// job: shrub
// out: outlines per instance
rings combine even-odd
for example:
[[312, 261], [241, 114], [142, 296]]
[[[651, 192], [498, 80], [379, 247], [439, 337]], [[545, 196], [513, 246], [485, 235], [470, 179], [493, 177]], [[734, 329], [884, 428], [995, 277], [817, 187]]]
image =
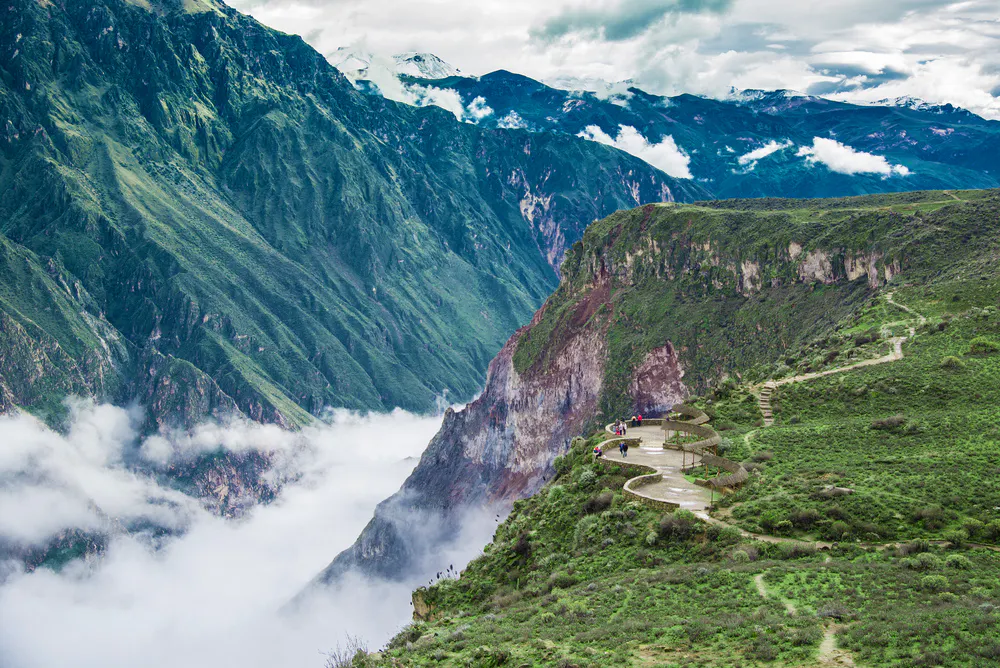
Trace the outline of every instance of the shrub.
[[563, 497], [565, 493], [565, 488], [561, 485], [553, 485], [549, 490], [547, 497], [549, 502], [553, 502], [557, 501]]
[[896, 554], [901, 557], [928, 551], [929, 549], [929, 543], [925, 540], [918, 539], [910, 542], [899, 545], [896, 550]]
[[815, 509], [810, 508], [794, 512], [789, 517], [790, 523], [801, 529], [809, 529], [819, 521], [822, 517], [820, 513]]
[[749, 563], [751, 560], [749, 554], [744, 550], [735, 550], [731, 556], [733, 560], [737, 563]]
[[783, 535], [791, 533], [793, 529], [793, 524], [788, 520], [781, 520], [775, 524], [773, 530], [775, 534]]
[[963, 555], [957, 554], [951, 554], [945, 560], [945, 565], [950, 568], [961, 570], [968, 570], [972, 568], [973, 564], [968, 558]]
[[991, 355], [1000, 352], [1000, 344], [986, 337], [979, 336], [973, 339], [970, 343], [968, 354], [975, 355]]
[[850, 536], [851, 531], [851, 527], [845, 522], [838, 520], [830, 524], [825, 533], [826, 537], [832, 540], [842, 540]]
[[563, 571], [558, 571], [551, 574], [548, 579], [548, 586], [549, 590], [556, 588], [561, 589], [567, 589], [573, 586], [578, 582], [577, 578]]
[[585, 515], [577, 524], [574, 533], [574, 543], [578, 548], [588, 543], [592, 537], [599, 523], [599, 518], [595, 515]]
[[924, 576], [920, 581], [920, 587], [926, 591], [937, 592], [945, 590], [949, 585], [947, 578], [941, 575], [932, 574]]
[[942, 369], [951, 370], [958, 370], [964, 368], [965, 364], [962, 360], [955, 356], [945, 356], [941, 361], [939, 365]]
[[913, 513], [913, 521], [922, 523], [927, 530], [934, 531], [944, 526], [944, 511], [938, 506], [930, 506], [923, 508]]
[[834, 619], [840, 621], [848, 620], [855, 617], [855, 613], [842, 604], [838, 603], [829, 603], [821, 606], [816, 610], [817, 617]]
[[903, 567], [911, 570], [926, 571], [933, 570], [939, 567], [941, 563], [939, 557], [927, 552], [918, 554], [916, 557], [911, 557], [904, 559], [901, 563]]
[[553, 466], [556, 473], [556, 477], [562, 476], [570, 471], [572, 467], [572, 464], [568, 456], [557, 456], [553, 461]]
[[682, 509], [677, 509], [673, 513], [662, 516], [659, 523], [659, 534], [665, 538], [685, 539], [693, 533], [697, 520], [692, 512]]
[[779, 651], [770, 640], [764, 637], [759, 637], [752, 642], [750, 647], [747, 652], [747, 656], [764, 662], [773, 661], [779, 657]]
[[580, 474], [578, 481], [581, 487], [586, 488], [591, 486], [596, 483], [598, 476], [592, 469], [584, 469]]
[[944, 539], [948, 541], [951, 547], [956, 548], [960, 548], [968, 541], [969, 535], [963, 530], [959, 529], [946, 532], [944, 535]]
[[513, 552], [520, 557], [526, 559], [530, 556], [531, 552], [530, 536], [528, 532], [521, 532], [518, 537], [518, 538], [513, 547]]
[[650, 531], [647, 535], [645, 539], [645, 543], [649, 546], [654, 546], [657, 541], [657, 533], [654, 531]]
[[361, 639], [348, 635], [346, 641], [346, 646], [342, 647], [338, 644], [337, 648], [326, 654], [325, 668], [363, 668], [373, 665], [373, 661], [369, 655], [367, 646]]
[[730, 526], [726, 526], [721, 528], [715, 536], [715, 540], [720, 543], [729, 544], [738, 543], [742, 538], [742, 534], [738, 528]]
[[769, 451], [761, 451], [756, 453], [751, 456], [751, 461], [757, 463], [761, 463], [769, 461], [773, 459], [773, 454]]
[[761, 513], [758, 521], [760, 525], [766, 533], [774, 533], [777, 526], [783, 519], [777, 510], [768, 510]]
[[872, 429], [879, 430], [894, 430], [906, 424], [906, 418], [902, 415], [896, 415], [888, 418], [873, 420], [870, 425]]
[[816, 554], [816, 549], [813, 545], [793, 542], [783, 542], [778, 544], [779, 557], [782, 559], [793, 559], [812, 556]]
[[984, 539], [991, 542], [1000, 542], [1000, 520], [993, 520], [984, 527], [982, 534]]
[[603, 491], [590, 497], [583, 505], [583, 510], [585, 514], [592, 514], [601, 512], [610, 508], [613, 500], [613, 493], [609, 490], [603, 490]]
[[857, 335], [854, 341], [856, 346], [860, 346], [877, 341], [878, 341], [880, 336], [878, 330], [873, 328], [864, 333]]
[[982, 537], [985, 533], [986, 525], [977, 519], [973, 518], [965, 518], [962, 525], [968, 536], [972, 539]]

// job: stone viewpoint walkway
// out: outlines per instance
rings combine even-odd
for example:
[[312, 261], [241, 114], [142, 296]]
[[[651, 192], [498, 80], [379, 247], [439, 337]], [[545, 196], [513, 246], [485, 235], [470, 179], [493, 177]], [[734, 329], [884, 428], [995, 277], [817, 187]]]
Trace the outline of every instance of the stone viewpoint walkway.
[[664, 449], [665, 433], [661, 425], [628, 428], [626, 438], [631, 439], [639, 439], [639, 445], [630, 447], [627, 457], [623, 458], [614, 443], [610, 443], [604, 455], [608, 461], [622, 464], [641, 465], [652, 468], [663, 477], [658, 481], [641, 487], [636, 493], [651, 499], [676, 504], [680, 507], [696, 513], [703, 513], [709, 507], [711, 494], [709, 490], [688, 481], [681, 472], [682, 464], [686, 463], [690, 465], [695, 459], [694, 455], [677, 450]]

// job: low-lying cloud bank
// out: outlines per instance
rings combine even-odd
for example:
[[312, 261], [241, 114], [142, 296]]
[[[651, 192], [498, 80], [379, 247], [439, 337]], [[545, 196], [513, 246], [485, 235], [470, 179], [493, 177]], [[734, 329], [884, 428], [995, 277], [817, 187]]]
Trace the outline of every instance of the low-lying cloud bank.
[[797, 155], [806, 157], [807, 162], [814, 164], [821, 163], [833, 172], [850, 175], [859, 174], [878, 174], [886, 178], [893, 176], [906, 176], [910, 174], [910, 170], [906, 166], [890, 164], [885, 157], [857, 150], [833, 139], [814, 137], [812, 146], [804, 146], [799, 148]]
[[582, 138], [615, 147], [641, 159], [672, 177], [689, 179], [693, 177], [689, 167], [690, 157], [678, 147], [672, 136], [668, 135], [655, 143], [648, 141], [634, 126], [619, 126], [618, 135], [613, 138], [596, 125], [591, 125], [578, 135]]
[[[73, 560], [58, 573], [43, 567], [28, 573], [13, 559], [0, 566], [0, 653], [5, 668], [118, 666], [323, 665], [322, 652], [333, 648], [349, 634], [362, 636], [376, 647], [409, 619], [411, 583], [389, 585], [347, 578], [335, 591], [318, 594], [294, 611], [278, 613], [338, 553], [351, 543], [371, 517], [374, 505], [397, 490], [440, 425], [440, 418], [416, 416], [399, 410], [389, 415], [363, 415], [342, 411], [330, 414], [328, 423], [295, 433], [245, 422], [205, 425], [191, 433], [140, 439], [136, 427], [142, 417], [135, 411], [81, 402], [71, 405], [70, 427], [56, 434], [29, 416], [0, 417], [0, 481], [0, 545], [37, 546], [73, 528], [109, 535], [103, 556]], [[172, 488], [161, 472], [185, 460], [222, 449], [233, 452], [250, 449], [275, 453], [289, 481], [270, 505], [256, 507], [241, 520], [225, 520], [208, 511], [200, 502]], [[460, 565], [482, 547], [484, 537], [480, 533], [445, 556]], [[176, 531], [165, 539], [148, 532], [122, 529], [138, 518]]]

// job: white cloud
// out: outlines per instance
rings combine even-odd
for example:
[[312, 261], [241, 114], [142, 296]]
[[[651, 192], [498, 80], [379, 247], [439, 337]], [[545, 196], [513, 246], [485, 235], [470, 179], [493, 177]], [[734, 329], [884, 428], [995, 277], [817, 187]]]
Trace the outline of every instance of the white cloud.
[[494, 110], [486, 104], [486, 99], [480, 96], [471, 101], [466, 109], [466, 114], [472, 121], [477, 123], [488, 116], [493, 114]]
[[639, 158], [663, 171], [672, 177], [689, 179], [693, 177], [689, 169], [690, 157], [680, 149], [670, 135], [663, 137], [659, 143], [651, 143], [632, 126], [619, 126], [618, 136], [613, 138], [596, 125], [591, 125], [578, 135], [582, 138], [615, 147]]
[[[224, 520], [208, 512], [194, 499], [160, 485], [153, 476], [130, 471], [123, 462], [137, 446], [137, 416], [115, 407], [75, 404], [71, 428], [64, 434], [55, 433], [28, 416], [0, 418], [0, 479], [5, 493], [0, 499], [0, 544], [47, 536], [67, 527], [108, 530], [110, 516], [133, 517], [147, 515], [156, 502], [185, 523], [186, 532], [155, 547], [147, 537], [114, 531], [103, 558], [70, 562], [59, 574], [43, 568], [25, 574], [10, 562], [0, 564], [0, 654], [5, 668], [28, 668], [72, 665], [87, 668], [206, 666], [322, 666], [321, 651], [331, 649], [349, 633], [367, 637], [374, 649], [410, 617], [409, 596], [414, 583], [391, 584], [350, 579], [335, 592], [312, 596], [298, 612], [277, 612], [361, 532], [379, 501], [396, 491], [439, 426], [441, 420], [397, 411], [389, 415], [362, 415], [341, 411], [331, 415], [330, 423], [293, 433], [253, 424], [205, 425], [180, 442], [171, 436], [153, 450], [158, 460], [176, 462], [221, 445], [226, 449], [275, 448], [288, 454], [297, 474], [270, 505], [255, 508], [243, 520]], [[480, 531], [451, 551], [438, 556], [462, 564], [489, 539]], [[492, 531], [492, 521], [472, 524]]]
[[[232, 0], [235, 6], [284, 31], [300, 33], [322, 53], [332, 54], [338, 46], [364, 41], [376, 52], [389, 54], [415, 50], [432, 52], [468, 72], [479, 74], [503, 68], [545, 81], [591, 81], [587, 88], [600, 92], [605, 82], [631, 79], [641, 88], [660, 95], [686, 92], [723, 97], [731, 87], [806, 90], [819, 83], [844, 84], [843, 90], [831, 93], [850, 101], [914, 96], [935, 103], [951, 102], [991, 118], [1000, 118], [1000, 101], [994, 94], [1000, 82], [1000, 27], [995, 20], [996, 1], [935, 2], [846, 0], [822, 4], [775, 0], [734, 0], [724, 12], [688, 13], [674, 16], [612, 43], [598, 30], [578, 30], [556, 40], [534, 40], [531, 33], [568, 9], [581, 7], [579, 0], [555, 0], [546, 4], [522, 0], [486, 0], [470, 3], [453, 0], [343, 0], [335, 3], [316, 0]], [[881, 83], [876, 75], [887, 65], [902, 78]], [[585, 3], [584, 8], [607, 7], [608, 3]]]
[[498, 127], [509, 129], [524, 129], [528, 127], [527, 124], [519, 114], [515, 111], [511, 111], [501, 118], [497, 123]]
[[821, 163], [834, 172], [851, 175], [865, 173], [880, 174], [884, 177], [909, 175], [910, 171], [906, 166], [890, 164], [885, 157], [863, 152], [831, 139], [815, 137], [812, 146], [804, 146], [799, 148], [797, 155], [804, 156], [809, 164]]
[[494, 112], [483, 97], [477, 97], [466, 105], [457, 91], [414, 83], [405, 83], [400, 78], [400, 63], [392, 58], [367, 52], [362, 44], [351, 47], [341, 48], [329, 56], [330, 61], [336, 66], [352, 81], [363, 79], [374, 83], [386, 98], [416, 107], [436, 106], [451, 112], [458, 120], [473, 123], [477, 123]]
[[762, 146], [738, 157], [738, 164], [746, 167], [748, 171], [754, 169], [759, 160], [783, 149], [793, 146], [792, 141], [780, 142], [773, 140]]

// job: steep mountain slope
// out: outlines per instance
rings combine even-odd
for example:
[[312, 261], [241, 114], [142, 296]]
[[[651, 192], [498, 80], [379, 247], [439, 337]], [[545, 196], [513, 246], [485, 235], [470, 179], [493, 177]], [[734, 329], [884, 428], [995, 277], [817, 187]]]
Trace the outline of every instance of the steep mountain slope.
[[[686, 95], [667, 97], [652, 95], [632, 86], [602, 93], [556, 89], [524, 76], [501, 70], [478, 77], [451, 76], [436, 80], [402, 75], [402, 82], [457, 92], [465, 106], [478, 99], [493, 112], [475, 120], [486, 127], [521, 127], [534, 131], [578, 135], [596, 127], [610, 139], [618, 138], [622, 127], [634, 128], [643, 139], [653, 146], [669, 136], [688, 159], [691, 176], [718, 198], [747, 197], [822, 197], [939, 188], [980, 188], [1000, 186], [1000, 124], [950, 106], [919, 105], [860, 106], [782, 91], [745, 91], [728, 99], [718, 100]], [[884, 166], [852, 155], [837, 163], [832, 145], [816, 147], [815, 140], [834, 140], [861, 152], [886, 158]], [[655, 163], [652, 150], [640, 153]], [[891, 166], [906, 167], [906, 176]]]
[[[161, 426], [235, 408], [253, 419], [299, 425], [327, 406], [428, 409], [442, 393], [468, 398], [481, 384], [486, 363], [514, 328], [524, 322], [555, 284], [557, 263], [590, 220], [642, 202], [705, 197], [699, 186], [673, 180], [629, 155], [571, 138], [475, 128], [438, 109], [416, 109], [359, 93], [301, 39], [273, 31], [215, 1], [119, 0], [56, 3], [14, 0], [0, 9], [0, 234], [14, 269], [4, 287], [4, 331], [13, 354], [0, 359], [4, 401], [47, 414], [67, 391], [115, 401], [140, 400]], [[24, 361], [30, 358], [45, 381], [31, 386]]]
[[929, 192], [827, 200], [737, 200], [674, 206], [653, 205], [615, 214], [592, 225], [566, 256], [560, 286], [527, 327], [518, 330], [491, 365], [485, 393], [462, 412], [450, 415], [400, 492], [379, 506], [374, 518], [353, 547], [338, 556], [318, 580], [328, 582], [353, 569], [389, 577], [408, 577], [434, 558], [428, 547], [453, 538], [466, 508], [487, 505], [504, 511], [517, 499], [534, 493], [551, 473], [553, 459], [564, 452], [573, 436], [637, 410], [654, 414], [729, 377], [752, 381], [766, 379], [783, 353], [829, 332], [839, 323], [867, 306], [883, 286], [958, 276], [995, 277], [1000, 198], [995, 190], [957, 193]]

